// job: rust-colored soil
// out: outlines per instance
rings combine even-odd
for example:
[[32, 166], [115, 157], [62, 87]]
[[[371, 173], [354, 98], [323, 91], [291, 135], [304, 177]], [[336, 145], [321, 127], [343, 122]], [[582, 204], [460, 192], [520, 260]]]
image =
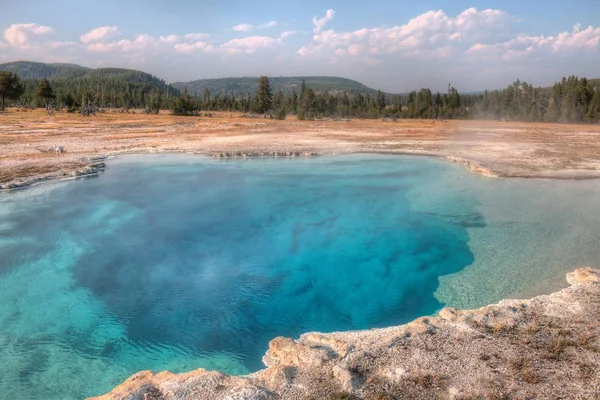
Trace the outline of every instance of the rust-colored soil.
[[[107, 111], [91, 117], [58, 112], [49, 117], [42, 109], [23, 113], [11, 109], [0, 114], [0, 184], [6, 187], [11, 184], [22, 184], [38, 178], [61, 178], [88, 166], [94, 157], [135, 152], [190, 152], [204, 154], [227, 152], [307, 152], [323, 154], [367, 152], [404, 153], [438, 156], [463, 164], [476, 172], [492, 176], [570, 178], [574, 179], [600, 177], [600, 126], [479, 121], [450, 121], [414, 120], [382, 121], [378, 120], [320, 121], [298, 121], [293, 115], [284, 121], [249, 118], [230, 112], [213, 113], [214, 117], [176, 117], [164, 112], [159, 115], [129, 114]], [[51, 146], [64, 146], [65, 153], [45, 153]]]

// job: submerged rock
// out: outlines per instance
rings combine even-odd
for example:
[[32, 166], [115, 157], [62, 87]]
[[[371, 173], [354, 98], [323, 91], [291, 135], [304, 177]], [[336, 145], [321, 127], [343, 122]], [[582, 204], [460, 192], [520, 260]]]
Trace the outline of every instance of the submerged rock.
[[182, 374], [142, 372], [135, 374], [109, 393], [96, 399], [346, 399], [412, 399], [563, 398], [600, 399], [600, 271], [592, 268], [582, 268], [566, 275], [571, 286], [556, 293], [527, 300], [507, 300], [475, 310], [462, 311], [447, 307], [441, 310], [438, 317], [423, 317], [404, 325], [382, 329], [324, 334], [308, 333], [295, 340], [280, 337], [273, 339], [263, 360], [267, 368], [247, 376], [234, 377], [202, 369]]
[[225, 152], [209, 153], [210, 156], [214, 158], [236, 158], [259, 157], [313, 157], [319, 155], [314, 152], [286, 151], [278, 151], [256, 152], [245, 152], [237, 151], [239, 152], [232, 151], [234, 152]]

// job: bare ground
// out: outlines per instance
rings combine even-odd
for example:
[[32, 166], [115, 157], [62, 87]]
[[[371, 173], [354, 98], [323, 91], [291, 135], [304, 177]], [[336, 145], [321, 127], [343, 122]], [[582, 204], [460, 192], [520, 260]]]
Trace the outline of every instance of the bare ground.
[[[228, 156], [242, 153], [265, 154], [305, 153], [330, 154], [358, 152], [376, 152], [438, 156], [464, 165], [475, 172], [490, 176], [580, 179], [600, 177], [600, 126], [479, 121], [389, 120], [298, 121], [293, 115], [284, 121], [251, 118], [229, 112], [213, 113], [214, 117], [178, 117], [167, 115], [126, 114], [109, 111], [90, 117], [58, 112], [49, 117], [43, 110], [23, 112], [10, 109], [0, 115], [0, 189], [14, 188], [49, 179], [57, 179], [94, 172], [103, 166], [98, 162], [104, 157], [115, 154], [157, 152], [187, 152], [212, 155], [223, 153]], [[46, 152], [51, 146], [64, 146], [65, 153]]]

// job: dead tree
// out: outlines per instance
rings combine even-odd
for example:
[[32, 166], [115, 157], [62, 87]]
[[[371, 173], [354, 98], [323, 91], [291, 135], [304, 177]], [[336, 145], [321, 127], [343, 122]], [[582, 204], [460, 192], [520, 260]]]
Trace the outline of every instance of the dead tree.
[[56, 108], [54, 104], [55, 103], [51, 101], [46, 104], [46, 111], [49, 116], [51, 116], [55, 110]]
[[98, 108], [95, 103], [95, 100], [89, 99], [85, 100], [87, 101], [82, 102], [82, 104], [80, 108], [80, 114], [83, 116], [88, 116], [92, 115], [96, 116], [97, 111], [98, 113]]

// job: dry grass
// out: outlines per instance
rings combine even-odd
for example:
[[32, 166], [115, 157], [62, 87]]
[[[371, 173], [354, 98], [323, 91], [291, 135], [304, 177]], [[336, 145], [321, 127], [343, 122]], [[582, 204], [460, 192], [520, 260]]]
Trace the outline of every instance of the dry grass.
[[580, 374], [581, 374], [582, 379], [587, 380], [591, 379], [599, 373], [598, 369], [597, 368], [594, 364], [583, 362], [582, 362], [578, 364]]
[[514, 326], [510, 325], [507, 321], [500, 319], [492, 323], [492, 325], [488, 327], [490, 333], [497, 334], [507, 333], [511, 332], [514, 328]]
[[11, 170], [4, 170], [0, 169], [0, 183], [8, 182], [12, 180], [17, 176], [22, 179], [26, 178], [54, 172], [58, 172], [65, 167], [81, 168], [85, 164], [79, 163], [70, 163], [66, 165], [48, 165], [38, 166], [34, 165], [28, 166], [18, 167]]
[[533, 335], [538, 332], [539, 328], [538, 324], [534, 322], [532, 323], [527, 325], [524, 329], [524, 333], [525, 333], [528, 335]]
[[597, 344], [599, 339], [597, 335], [593, 333], [589, 332], [581, 333], [578, 338], [577, 343], [580, 347], [590, 350], [594, 352], [600, 352], [600, 349]]
[[443, 378], [439, 374], [430, 372], [421, 372], [412, 376], [410, 379], [412, 382], [425, 389], [430, 389], [434, 387], [438, 387], [443, 383]]
[[531, 361], [523, 358], [517, 358], [510, 361], [510, 365], [511, 369], [517, 378], [522, 381], [531, 384], [538, 384], [541, 380], [539, 375], [534, 371]]
[[335, 393], [330, 396], [329, 399], [330, 400], [352, 400], [353, 398], [350, 394], [343, 392], [338, 392], [340, 393]]
[[566, 350], [571, 344], [569, 340], [562, 336], [559, 336], [551, 341], [550, 345], [548, 347], [546, 356], [548, 359], [552, 359], [556, 360], [560, 358]]

